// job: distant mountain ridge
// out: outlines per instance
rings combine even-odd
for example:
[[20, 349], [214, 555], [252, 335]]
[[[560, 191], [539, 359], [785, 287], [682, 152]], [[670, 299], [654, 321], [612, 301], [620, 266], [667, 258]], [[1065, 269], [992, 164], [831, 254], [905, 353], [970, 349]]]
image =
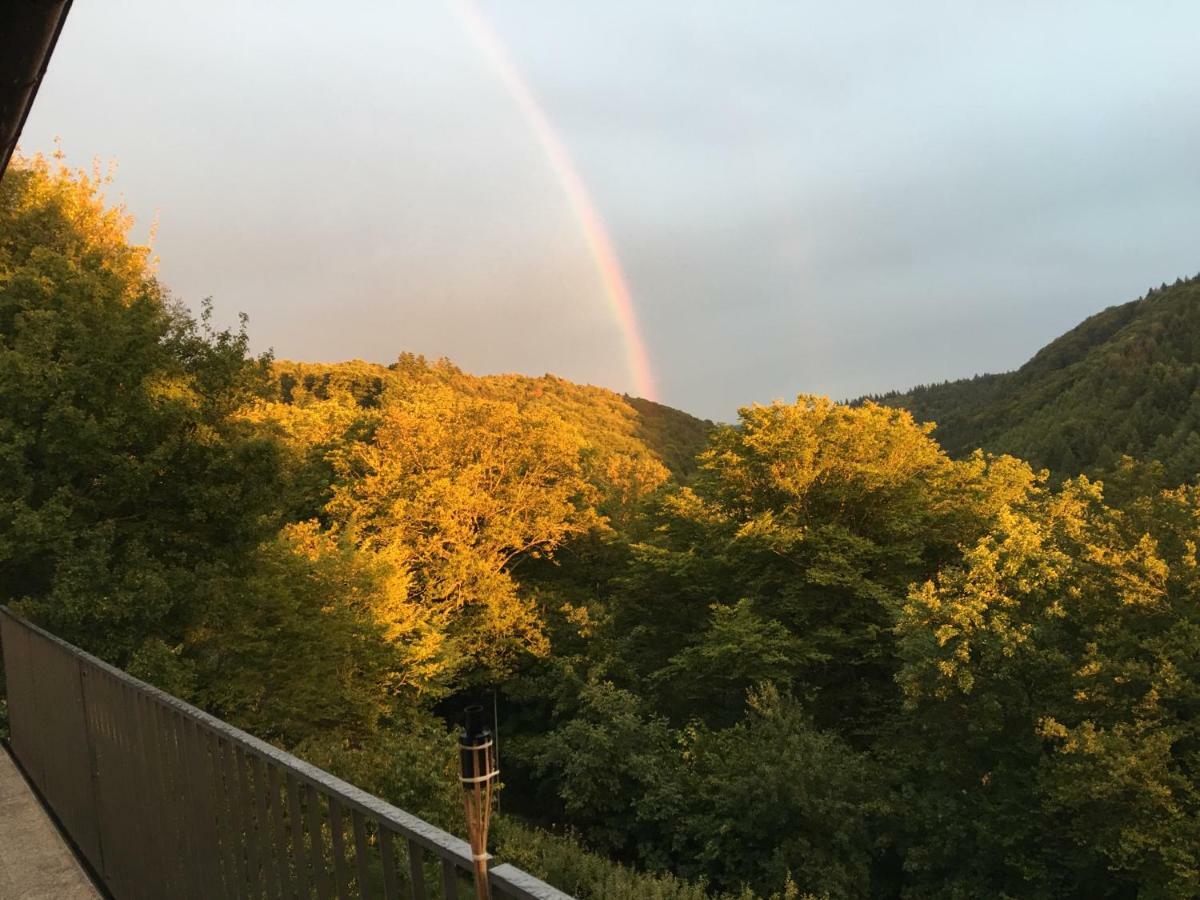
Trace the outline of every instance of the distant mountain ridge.
[[[1141, 298], [1100, 311], [1042, 348], [1014, 372], [982, 375], [861, 398], [909, 410], [918, 420], [936, 422], [935, 438], [952, 456], [964, 456], [977, 448], [1016, 455], [1060, 478], [1080, 473], [1103, 474], [1124, 456], [1161, 462], [1170, 482], [1195, 481], [1200, 473], [1200, 279], [1199, 275], [1150, 290]], [[552, 376], [470, 375], [445, 360], [433, 362], [404, 353], [390, 367], [356, 361], [334, 364], [279, 361], [275, 366], [281, 398], [288, 402], [292, 385], [304, 384], [308, 391], [344, 390], [366, 406], [390, 383], [404, 382], [411, 391], [423, 383], [448, 385], [461, 392], [548, 408], [575, 425], [600, 452], [646, 456], [658, 460], [677, 476], [689, 476], [714, 424], [661, 404]]]
[[1172, 481], [1193, 481], [1200, 472], [1200, 275], [1151, 290], [1143, 297], [1093, 315], [1037, 352], [1029, 361], [1013, 372], [984, 375], [865, 398], [911, 411], [918, 419], [938, 423], [934, 435], [950, 454], [960, 456], [978, 448], [1017, 455], [1060, 476], [1108, 471], [1123, 455], [1160, 461]]

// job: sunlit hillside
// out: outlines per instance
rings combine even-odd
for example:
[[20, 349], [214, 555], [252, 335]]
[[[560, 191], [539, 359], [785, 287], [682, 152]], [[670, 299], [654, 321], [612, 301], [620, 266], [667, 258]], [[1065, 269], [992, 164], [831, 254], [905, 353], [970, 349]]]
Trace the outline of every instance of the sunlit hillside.
[[432, 361], [410, 354], [400, 354], [397, 362], [386, 367], [358, 361], [336, 364], [325, 364], [282, 361], [275, 364], [278, 398], [285, 403], [302, 403], [344, 395], [364, 407], [378, 406], [385, 394], [396, 398], [416, 394], [424, 387], [443, 385], [462, 395], [514, 403], [518, 408], [548, 410], [577, 428], [591, 447], [606, 455], [618, 455], [657, 460], [675, 474], [685, 476], [694, 470], [696, 457], [714, 424], [655, 402], [588, 385], [580, 385], [552, 375], [533, 377], [518, 375], [471, 376], [446, 360]]

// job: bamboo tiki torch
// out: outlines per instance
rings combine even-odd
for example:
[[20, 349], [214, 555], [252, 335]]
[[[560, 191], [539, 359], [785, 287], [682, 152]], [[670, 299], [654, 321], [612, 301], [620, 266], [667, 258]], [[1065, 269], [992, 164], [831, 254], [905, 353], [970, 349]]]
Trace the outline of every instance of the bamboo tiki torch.
[[493, 733], [485, 724], [483, 706], [473, 704], [465, 709], [464, 728], [460, 734], [460, 779], [463, 789], [464, 805], [475, 868], [475, 881], [478, 900], [490, 900], [491, 896], [488, 875], [488, 862], [487, 841], [494, 784], [499, 773], [496, 767], [495, 746]]

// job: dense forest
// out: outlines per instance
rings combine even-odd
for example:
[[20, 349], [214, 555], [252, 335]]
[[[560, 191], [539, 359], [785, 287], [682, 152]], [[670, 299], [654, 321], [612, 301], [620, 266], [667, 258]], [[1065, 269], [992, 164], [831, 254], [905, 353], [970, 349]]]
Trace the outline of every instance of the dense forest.
[[1149, 290], [1142, 298], [1101, 311], [1046, 346], [1017, 371], [925, 386], [872, 398], [877, 402], [908, 409], [920, 420], [937, 422], [935, 438], [952, 455], [964, 455], [977, 448], [1016, 455], [1061, 476], [1085, 473], [1100, 476], [1118, 469], [1124, 456], [1160, 463], [1173, 483], [1192, 479], [1200, 469], [1200, 280], [1199, 276]]
[[1200, 285], [1187, 282], [1093, 318], [1015, 373], [844, 406], [814, 396], [741, 410], [736, 424], [716, 426], [662, 406], [551, 377], [471, 376], [449, 363], [401, 354], [393, 365], [288, 363], [250, 354], [246, 330], [216, 330], [207, 307], [197, 319], [157, 281], [148, 249], [128, 243], [129, 217], [104, 201], [105, 177], [39, 158], [19, 161], [0, 188], [0, 598], [69, 640], [448, 829], [461, 832], [451, 728], [464, 702], [483, 700], [499, 710], [503, 784], [495, 852], [581, 898], [1157, 898], [1200, 896], [1200, 495], [1192, 452]]

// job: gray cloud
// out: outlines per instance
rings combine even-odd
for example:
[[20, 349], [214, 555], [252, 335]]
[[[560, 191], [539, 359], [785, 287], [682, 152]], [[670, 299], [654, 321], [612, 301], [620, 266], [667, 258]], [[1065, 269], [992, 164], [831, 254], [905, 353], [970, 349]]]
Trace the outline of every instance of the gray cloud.
[[[1193, 240], [1200, 222], [1200, 57], [1193, 51], [1200, 13], [1189, 3], [975, 3], [615, 2], [570, 5], [552, 0], [485, 0], [481, 4], [575, 155], [624, 261], [666, 402], [715, 418], [730, 419], [738, 405], [811, 390], [839, 397], [1016, 366], [1044, 342], [1093, 311], [1200, 267]], [[491, 70], [441, 2], [272, 3], [122, 1], [74, 8], [22, 144], [44, 150], [58, 133], [72, 156], [117, 156], [127, 202], [143, 222], [159, 210], [163, 278], [190, 303], [212, 294], [224, 316], [247, 310], [256, 342], [291, 358], [391, 360], [401, 349], [450, 356], [470, 370], [544, 372], [629, 390], [622, 343], [579, 230], [538, 145]]]

